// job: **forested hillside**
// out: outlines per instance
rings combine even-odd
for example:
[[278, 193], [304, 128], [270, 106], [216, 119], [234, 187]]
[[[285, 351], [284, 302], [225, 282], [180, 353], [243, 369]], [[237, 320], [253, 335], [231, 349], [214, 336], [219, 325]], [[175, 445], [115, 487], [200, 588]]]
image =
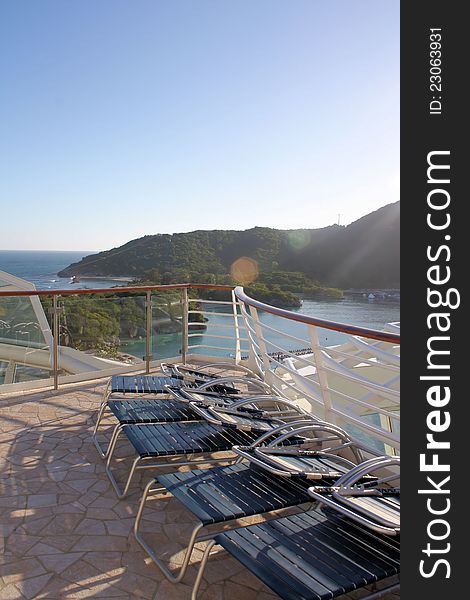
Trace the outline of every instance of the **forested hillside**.
[[120, 247], [86, 257], [79, 262], [71, 265], [58, 274], [65, 278], [73, 275], [92, 276], [128, 276], [157, 283], [190, 282], [234, 282], [232, 267], [239, 257], [248, 257], [256, 264], [259, 274], [258, 283], [268, 282], [272, 287], [280, 277], [285, 282], [287, 272], [297, 273], [297, 282], [304, 275], [303, 287], [330, 286], [341, 288], [354, 287], [399, 287], [399, 225], [400, 203], [385, 206], [345, 227], [336, 225], [319, 229], [279, 230], [259, 227], [244, 231], [222, 230], [150, 235], [131, 241]]

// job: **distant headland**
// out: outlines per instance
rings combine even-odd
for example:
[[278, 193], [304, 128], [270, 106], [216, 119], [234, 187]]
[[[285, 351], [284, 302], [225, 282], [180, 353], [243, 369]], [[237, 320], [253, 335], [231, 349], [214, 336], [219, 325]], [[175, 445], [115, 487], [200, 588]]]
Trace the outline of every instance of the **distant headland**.
[[183, 233], [149, 235], [129, 242], [117, 248], [87, 256], [59, 272], [59, 277], [115, 278], [125, 281], [133, 280], [158, 284], [189, 282], [230, 284], [243, 283], [259, 299], [289, 306], [301, 305], [297, 294], [312, 297], [339, 297], [345, 288], [399, 288], [400, 275], [399, 270], [400, 257], [399, 238], [400, 203], [396, 202], [383, 207], [346, 226], [334, 225], [319, 229], [280, 230], [258, 227], [243, 231], [226, 230], [198, 231]]

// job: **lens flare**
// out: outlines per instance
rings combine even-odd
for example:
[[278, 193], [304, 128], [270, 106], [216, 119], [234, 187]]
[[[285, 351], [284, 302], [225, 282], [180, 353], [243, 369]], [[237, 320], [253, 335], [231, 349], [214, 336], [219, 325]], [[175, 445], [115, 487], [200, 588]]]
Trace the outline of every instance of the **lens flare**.
[[257, 278], [259, 273], [257, 261], [248, 257], [240, 257], [232, 263], [230, 268], [230, 272], [232, 279], [238, 283], [245, 285], [254, 282]]
[[295, 251], [300, 251], [304, 248], [310, 243], [311, 239], [311, 233], [307, 231], [297, 230], [288, 233], [287, 237], [289, 246]]

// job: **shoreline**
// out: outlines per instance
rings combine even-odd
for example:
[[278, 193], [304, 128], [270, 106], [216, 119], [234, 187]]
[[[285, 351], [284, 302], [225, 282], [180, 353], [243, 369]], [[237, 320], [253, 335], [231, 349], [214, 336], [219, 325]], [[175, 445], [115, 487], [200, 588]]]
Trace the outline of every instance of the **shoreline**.
[[[94, 276], [80, 275], [76, 275], [80, 279], [104, 281], [103, 280], [109, 281], [124, 282], [132, 282], [134, 279], [134, 277], [124, 277], [100, 276], [92, 275]], [[69, 276], [62, 276], [56, 275], [61, 279], [72, 279], [73, 276], [67, 277]]]

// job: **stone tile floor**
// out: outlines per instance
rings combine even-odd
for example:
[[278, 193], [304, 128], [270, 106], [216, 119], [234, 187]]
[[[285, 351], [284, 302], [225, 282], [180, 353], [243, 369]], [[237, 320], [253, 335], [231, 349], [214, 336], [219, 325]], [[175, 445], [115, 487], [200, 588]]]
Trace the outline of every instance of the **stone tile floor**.
[[[183, 583], [175, 585], [167, 582], [136, 542], [132, 533], [132, 527], [144, 480], [148, 479], [149, 472], [144, 471], [140, 481], [138, 476], [128, 497], [120, 501], [116, 498], [91, 439], [94, 416], [104, 391], [104, 381], [65, 386], [57, 391], [42, 391], [0, 396], [0, 600], [101, 598], [113, 600], [147, 599], [152, 600], [188, 600], [203, 546], [199, 545]], [[199, 596], [201, 600], [266, 600], [277, 598], [234, 559], [222, 554], [210, 559]], [[150, 502], [145, 514], [145, 527], [151, 540], [175, 567], [180, 564], [183, 545], [191, 528], [191, 516], [174, 499], [161, 496]], [[357, 599], [365, 594], [361, 591], [346, 597]], [[396, 600], [399, 596], [388, 594], [385, 599]]]

